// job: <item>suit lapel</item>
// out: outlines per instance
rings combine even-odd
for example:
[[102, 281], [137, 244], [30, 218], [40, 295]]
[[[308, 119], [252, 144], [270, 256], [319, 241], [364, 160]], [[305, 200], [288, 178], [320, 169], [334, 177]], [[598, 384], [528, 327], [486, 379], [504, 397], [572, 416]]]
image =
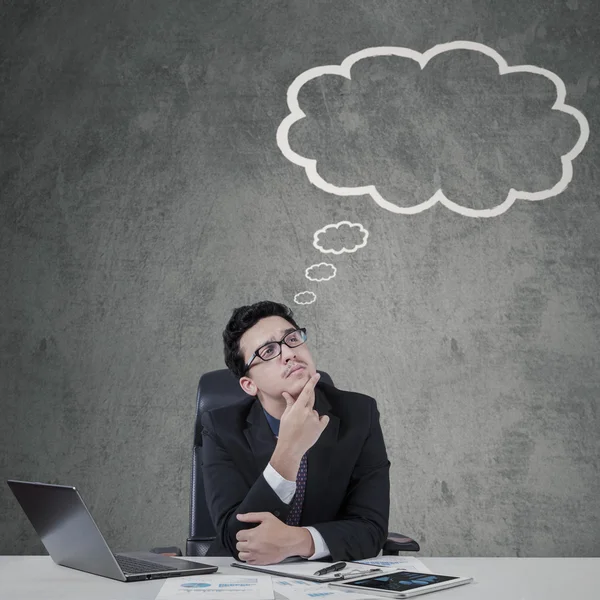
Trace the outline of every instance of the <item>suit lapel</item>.
[[315, 408], [320, 415], [328, 415], [330, 420], [327, 426], [313, 447], [308, 451], [307, 460], [307, 479], [304, 503], [301, 522], [314, 522], [313, 514], [318, 511], [323, 502], [323, 497], [328, 487], [330, 470], [334, 461], [332, 460], [338, 438], [340, 419], [330, 412], [331, 406], [319, 384], [315, 389]]
[[247, 416], [247, 428], [243, 431], [253, 454], [257, 472], [257, 477], [263, 472], [274, 451], [276, 442], [275, 438], [266, 418], [261, 403], [256, 398]]

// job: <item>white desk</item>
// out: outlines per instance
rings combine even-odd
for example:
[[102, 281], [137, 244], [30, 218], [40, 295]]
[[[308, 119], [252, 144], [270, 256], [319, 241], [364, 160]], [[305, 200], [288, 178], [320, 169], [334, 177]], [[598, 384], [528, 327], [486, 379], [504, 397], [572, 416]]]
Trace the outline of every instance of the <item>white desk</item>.
[[[600, 600], [600, 558], [421, 558], [434, 573], [473, 576], [475, 583], [422, 596], [426, 600], [445, 600]], [[0, 556], [0, 600], [154, 600], [164, 580], [124, 583], [84, 573], [55, 565], [48, 556]], [[244, 573], [230, 567], [231, 558], [191, 558], [196, 561], [219, 565], [219, 572], [239, 574]]]

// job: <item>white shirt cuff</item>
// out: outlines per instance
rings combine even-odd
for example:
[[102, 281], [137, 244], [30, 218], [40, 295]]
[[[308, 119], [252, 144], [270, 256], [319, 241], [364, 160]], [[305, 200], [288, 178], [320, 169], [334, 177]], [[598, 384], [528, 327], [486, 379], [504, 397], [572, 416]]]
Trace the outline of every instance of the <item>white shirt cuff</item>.
[[309, 560], [317, 560], [326, 556], [330, 556], [330, 552], [326, 543], [321, 534], [313, 527], [303, 527], [309, 531], [313, 539], [315, 550], [314, 554], [307, 559]]
[[[263, 473], [264, 478], [273, 490], [284, 503], [289, 504], [294, 496], [296, 489], [296, 482], [285, 479], [268, 463]], [[313, 555], [307, 558], [309, 560], [316, 560], [330, 555], [330, 551], [321, 534], [313, 527], [305, 527], [310, 533], [314, 543], [315, 551]]]
[[268, 463], [263, 473], [265, 479], [269, 485], [281, 500], [284, 503], [289, 504], [294, 496], [296, 489], [296, 481], [290, 481], [284, 478]]

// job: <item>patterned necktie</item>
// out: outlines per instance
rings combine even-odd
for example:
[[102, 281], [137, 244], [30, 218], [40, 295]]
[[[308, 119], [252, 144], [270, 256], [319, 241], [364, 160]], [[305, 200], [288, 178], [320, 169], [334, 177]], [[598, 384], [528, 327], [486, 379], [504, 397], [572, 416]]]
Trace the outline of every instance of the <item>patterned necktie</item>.
[[302, 510], [305, 492], [307, 476], [307, 455], [304, 454], [300, 463], [296, 481], [296, 491], [291, 503], [290, 511], [286, 520], [286, 524], [292, 526], [299, 526]]

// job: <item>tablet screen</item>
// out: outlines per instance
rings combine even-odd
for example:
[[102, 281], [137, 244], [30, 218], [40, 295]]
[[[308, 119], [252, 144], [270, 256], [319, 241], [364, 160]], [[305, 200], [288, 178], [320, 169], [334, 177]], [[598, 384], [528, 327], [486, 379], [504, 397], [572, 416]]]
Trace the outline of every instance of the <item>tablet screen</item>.
[[346, 585], [362, 588], [367, 588], [376, 589], [393, 592], [403, 592], [430, 585], [458, 579], [458, 577], [403, 571], [385, 575], [347, 582]]

